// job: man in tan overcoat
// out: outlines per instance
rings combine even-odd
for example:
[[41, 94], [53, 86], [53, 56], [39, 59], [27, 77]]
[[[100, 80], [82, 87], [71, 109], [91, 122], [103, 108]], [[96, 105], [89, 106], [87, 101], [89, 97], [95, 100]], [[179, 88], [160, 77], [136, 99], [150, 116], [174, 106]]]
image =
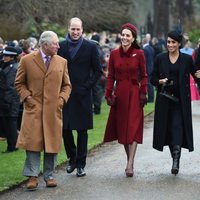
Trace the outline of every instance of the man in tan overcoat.
[[56, 163], [57, 154], [61, 148], [62, 136], [62, 108], [65, 102], [67, 102], [71, 91], [71, 85], [68, 74], [67, 63], [68, 61], [57, 55], [57, 53], [59, 46], [57, 34], [51, 31], [46, 31], [41, 34], [39, 42], [40, 49], [23, 57], [20, 62], [16, 77], [15, 84], [17, 91], [24, 105], [24, 109], [23, 114], [21, 128], [17, 143], [17, 148], [22, 148], [26, 150], [26, 158], [23, 175], [29, 177], [29, 180], [27, 184], [27, 189], [32, 190], [36, 189], [38, 185], [38, 181], [37, 178], [40, 172], [40, 152], [44, 151], [44, 178], [47, 187], [54, 187], [58, 185], [53, 177], [53, 173]]

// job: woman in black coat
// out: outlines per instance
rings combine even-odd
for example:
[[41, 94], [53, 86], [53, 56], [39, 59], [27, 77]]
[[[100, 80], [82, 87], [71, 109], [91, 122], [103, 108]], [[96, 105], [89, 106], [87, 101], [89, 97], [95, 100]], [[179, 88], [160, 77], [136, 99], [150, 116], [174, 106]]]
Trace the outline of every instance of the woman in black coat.
[[196, 68], [193, 64], [193, 61], [191, 56], [183, 54], [179, 51], [180, 44], [181, 46], [182, 35], [174, 31], [168, 32], [167, 42], [167, 46], [168, 52], [160, 54], [155, 58], [154, 67], [152, 74], [151, 83], [157, 87], [157, 94], [155, 106], [154, 126], [153, 137], [153, 148], [163, 152], [163, 146], [168, 145], [170, 150], [173, 161], [171, 173], [176, 175], [179, 170], [179, 162], [181, 154], [181, 147], [186, 148], [190, 151], [193, 151], [193, 133], [192, 126], [191, 105], [190, 84], [189, 80], [190, 74], [196, 79], [194, 76]]
[[4, 49], [3, 54], [3, 59], [0, 64], [0, 132], [2, 132], [5, 136], [7, 140], [7, 148], [5, 152], [4, 153], [12, 152], [18, 149], [15, 147], [18, 135], [17, 128], [17, 121], [19, 110], [20, 100], [15, 88], [14, 85], [15, 78], [17, 70], [17, 49], [14, 47], [9, 46]]

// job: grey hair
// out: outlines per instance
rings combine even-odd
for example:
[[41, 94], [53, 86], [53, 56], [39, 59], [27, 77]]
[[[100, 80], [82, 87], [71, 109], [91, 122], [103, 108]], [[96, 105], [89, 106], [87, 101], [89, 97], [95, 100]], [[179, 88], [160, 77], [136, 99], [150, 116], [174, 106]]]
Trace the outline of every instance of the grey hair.
[[56, 33], [52, 31], [44, 31], [41, 35], [39, 41], [39, 46], [42, 46], [44, 44], [51, 44], [52, 40], [53, 35], [54, 36], [58, 37]]

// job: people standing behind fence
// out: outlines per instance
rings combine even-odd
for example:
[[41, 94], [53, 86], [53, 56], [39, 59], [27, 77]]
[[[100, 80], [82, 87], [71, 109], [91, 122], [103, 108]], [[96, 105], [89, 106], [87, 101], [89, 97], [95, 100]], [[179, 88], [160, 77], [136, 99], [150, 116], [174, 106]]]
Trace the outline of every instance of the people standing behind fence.
[[[195, 82], [191, 74], [190, 76], [190, 87], [191, 95], [191, 99], [192, 103], [194, 101], [200, 100], [199, 90], [196, 83]], [[194, 51], [193, 47], [192, 49], [191, 46], [191, 41], [190, 43], [189, 38], [190, 37], [186, 36], [184, 38], [183, 44], [184, 43], [183, 49], [182, 47], [180, 50], [180, 52], [187, 54], [191, 56], [192, 56], [192, 55]]]
[[27, 39], [30, 45], [31, 52], [32, 51], [34, 51], [38, 49], [38, 40], [34, 37], [30, 37]]
[[4, 49], [5, 45], [4, 47], [4, 41], [0, 36], [0, 61], [3, 57], [3, 53], [2, 53]]
[[0, 52], [3, 51], [4, 47], [4, 41], [0, 36]]
[[32, 52], [31, 45], [30, 46], [30, 41], [27, 39], [21, 39], [20, 41], [19, 39], [19, 44], [18, 45], [21, 49], [22, 47], [23, 52], [23, 56], [28, 54]]
[[195, 49], [194, 60], [196, 66], [200, 67], [200, 40], [199, 38], [197, 48]]
[[[198, 55], [200, 57], [200, 37], [198, 40], [197, 46], [194, 50], [192, 56], [194, 61], [195, 61], [197, 65], [199, 65], [198, 62], [200, 62], [200, 58], [198, 58]], [[197, 85], [198, 91], [200, 96], [200, 82], [198, 82]]]
[[190, 42], [188, 37], [184, 38], [183, 44], [184, 42], [183, 46], [184, 47], [180, 49], [180, 52], [183, 53], [187, 54], [191, 56], [192, 56], [194, 50], [195, 49], [191, 48], [191, 42]]
[[144, 53], [140, 48], [137, 41], [137, 28], [133, 24], [127, 23], [122, 26], [121, 31], [121, 46], [117, 49], [112, 51], [109, 59], [108, 70], [108, 75], [105, 96], [107, 104], [111, 106], [104, 137], [104, 142], [109, 142], [117, 139], [119, 143], [124, 145], [125, 153], [126, 151], [127, 161], [125, 171], [126, 177], [132, 177], [134, 173], [134, 160], [137, 147], [137, 144], [141, 144], [143, 139], [143, 122], [144, 118], [143, 113], [143, 107], [147, 102], [146, 94], [147, 92], [147, 77], [146, 70]]
[[151, 34], [150, 33], [146, 33], [145, 38], [147, 43], [150, 45], [152, 44], [151, 41], [152, 37], [151, 39]]
[[[66, 39], [60, 43], [60, 48], [58, 54], [67, 59], [68, 61], [69, 74], [72, 85], [72, 92], [68, 102], [64, 107], [63, 112], [63, 136], [64, 144], [67, 156], [69, 158], [69, 162], [67, 166], [67, 173], [71, 173], [77, 168], [76, 177], [82, 177], [86, 175], [85, 169], [86, 163], [87, 152], [88, 136], [88, 129], [93, 129], [93, 121], [92, 98], [92, 89], [97, 80], [99, 79], [102, 73], [100, 59], [98, 51], [97, 46], [94, 42], [88, 41], [82, 37], [83, 31], [83, 25], [81, 19], [76, 17], [71, 19], [70, 20], [68, 26], [68, 33]], [[77, 139], [77, 143], [75, 144], [73, 133], [73, 130], [76, 130], [78, 134]]]
[[2, 153], [7, 153], [12, 152], [17, 150], [16, 145], [18, 135], [17, 128], [17, 120], [20, 102], [20, 100], [16, 90], [14, 86], [14, 83], [18, 65], [17, 59], [18, 53], [16, 48], [11, 46], [7, 46], [3, 51], [3, 58], [0, 63], [0, 131], [7, 140], [7, 147], [5, 151]]
[[157, 38], [158, 37], [153, 37], [151, 43], [152, 48], [153, 46], [154, 52], [154, 58], [159, 54], [163, 52], [163, 50], [162, 46], [159, 42]]
[[43, 167], [43, 176], [46, 183], [46, 187], [56, 187], [57, 185], [56, 181], [53, 176], [53, 173], [56, 165], [57, 155], [61, 148], [62, 142], [62, 109], [65, 102], [67, 102], [71, 91], [71, 86], [68, 74], [67, 61], [60, 56], [56, 55], [59, 47], [57, 34], [51, 31], [46, 31], [41, 34], [39, 42], [40, 48], [36, 51], [22, 57], [17, 73], [15, 83], [16, 88], [24, 105], [24, 108], [20, 133], [17, 142], [17, 147], [26, 150], [26, 159], [24, 164], [23, 175], [29, 178], [26, 187], [29, 190], [35, 190], [38, 185], [38, 177], [40, 173], [40, 160], [41, 152], [44, 152]]
[[179, 51], [179, 47], [181, 46], [182, 36], [179, 32], [175, 31], [170, 31], [167, 35], [167, 46], [168, 52], [162, 53], [157, 56], [154, 63], [154, 67], [151, 79], [152, 84], [157, 87], [157, 93], [155, 107], [154, 123], [153, 138], [153, 146], [156, 150], [163, 151], [163, 146], [169, 146], [171, 154], [172, 160], [172, 164], [171, 173], [175, 175], [179, 173], [179, 165], [181, 154], [181, 149], [184, 148], [188, 149], [190, 152], [194, 150], [193, 141], [192, 119], [191, 110], [191, 99], [189, 83], [189, 75], [191, 74], [194, 76], [196, 70], [197, 70], [193, 63], [192, 57], [188, 55], [184, 54]]
[[196, 65], [199, 65], [200, 61], [200, 54], [199, 56], [200, 50], [200, 37], [198, 40], [197, 46], [194, 50], [192, 55], [193, 59], [194, 60]]
[[98, 50], [100, 58], [101, 64], [102, 69], [103, 73], [100, 78], [95, 84], [92, 89], [93, 105], [93, 113], [98, 115], [99, 114], [101, 113], [101, 106], [105, 90], [106, 79], [107, 65], [107, 64], [104, 58], [104, 53], [100, 45], [100, 35], [96, 33], [92, 35], [91, 40], [92, 41], [97, 45]]
[[151, 46], [146, 38], [143, 38], [142, 42], [144, 54], [145, 56], [146, 66], [146, 70], [148, 78], [148, 102], [154, 102], [154, 86], [150, 83], [151, 75], [152, 71], [153, 71], [154, 55], [155, 53], [153, 47]]

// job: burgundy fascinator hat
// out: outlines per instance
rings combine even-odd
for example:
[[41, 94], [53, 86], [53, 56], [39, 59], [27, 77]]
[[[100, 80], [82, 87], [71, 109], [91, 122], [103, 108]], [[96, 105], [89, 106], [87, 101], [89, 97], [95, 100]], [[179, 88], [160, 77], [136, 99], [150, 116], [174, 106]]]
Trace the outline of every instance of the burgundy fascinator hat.
[[121, 30], [125, 29], [129, 29], [136, 37], [137, 35], [137, 29], [134, 25], [130, 23], [125, 23], [127, 24], [123, 24], [121, 28]]
[[134, 42], [132, 44], [133, 47], [137, 49], [140, 49], [140, 47], [137, 41], [137, 29], [134, 25], [130, 23], [125, 23], [127, 24], [123, 24], [121, 28], [121, 31], [125, 29], [126, 29], [130, 30], [135, 38]]

